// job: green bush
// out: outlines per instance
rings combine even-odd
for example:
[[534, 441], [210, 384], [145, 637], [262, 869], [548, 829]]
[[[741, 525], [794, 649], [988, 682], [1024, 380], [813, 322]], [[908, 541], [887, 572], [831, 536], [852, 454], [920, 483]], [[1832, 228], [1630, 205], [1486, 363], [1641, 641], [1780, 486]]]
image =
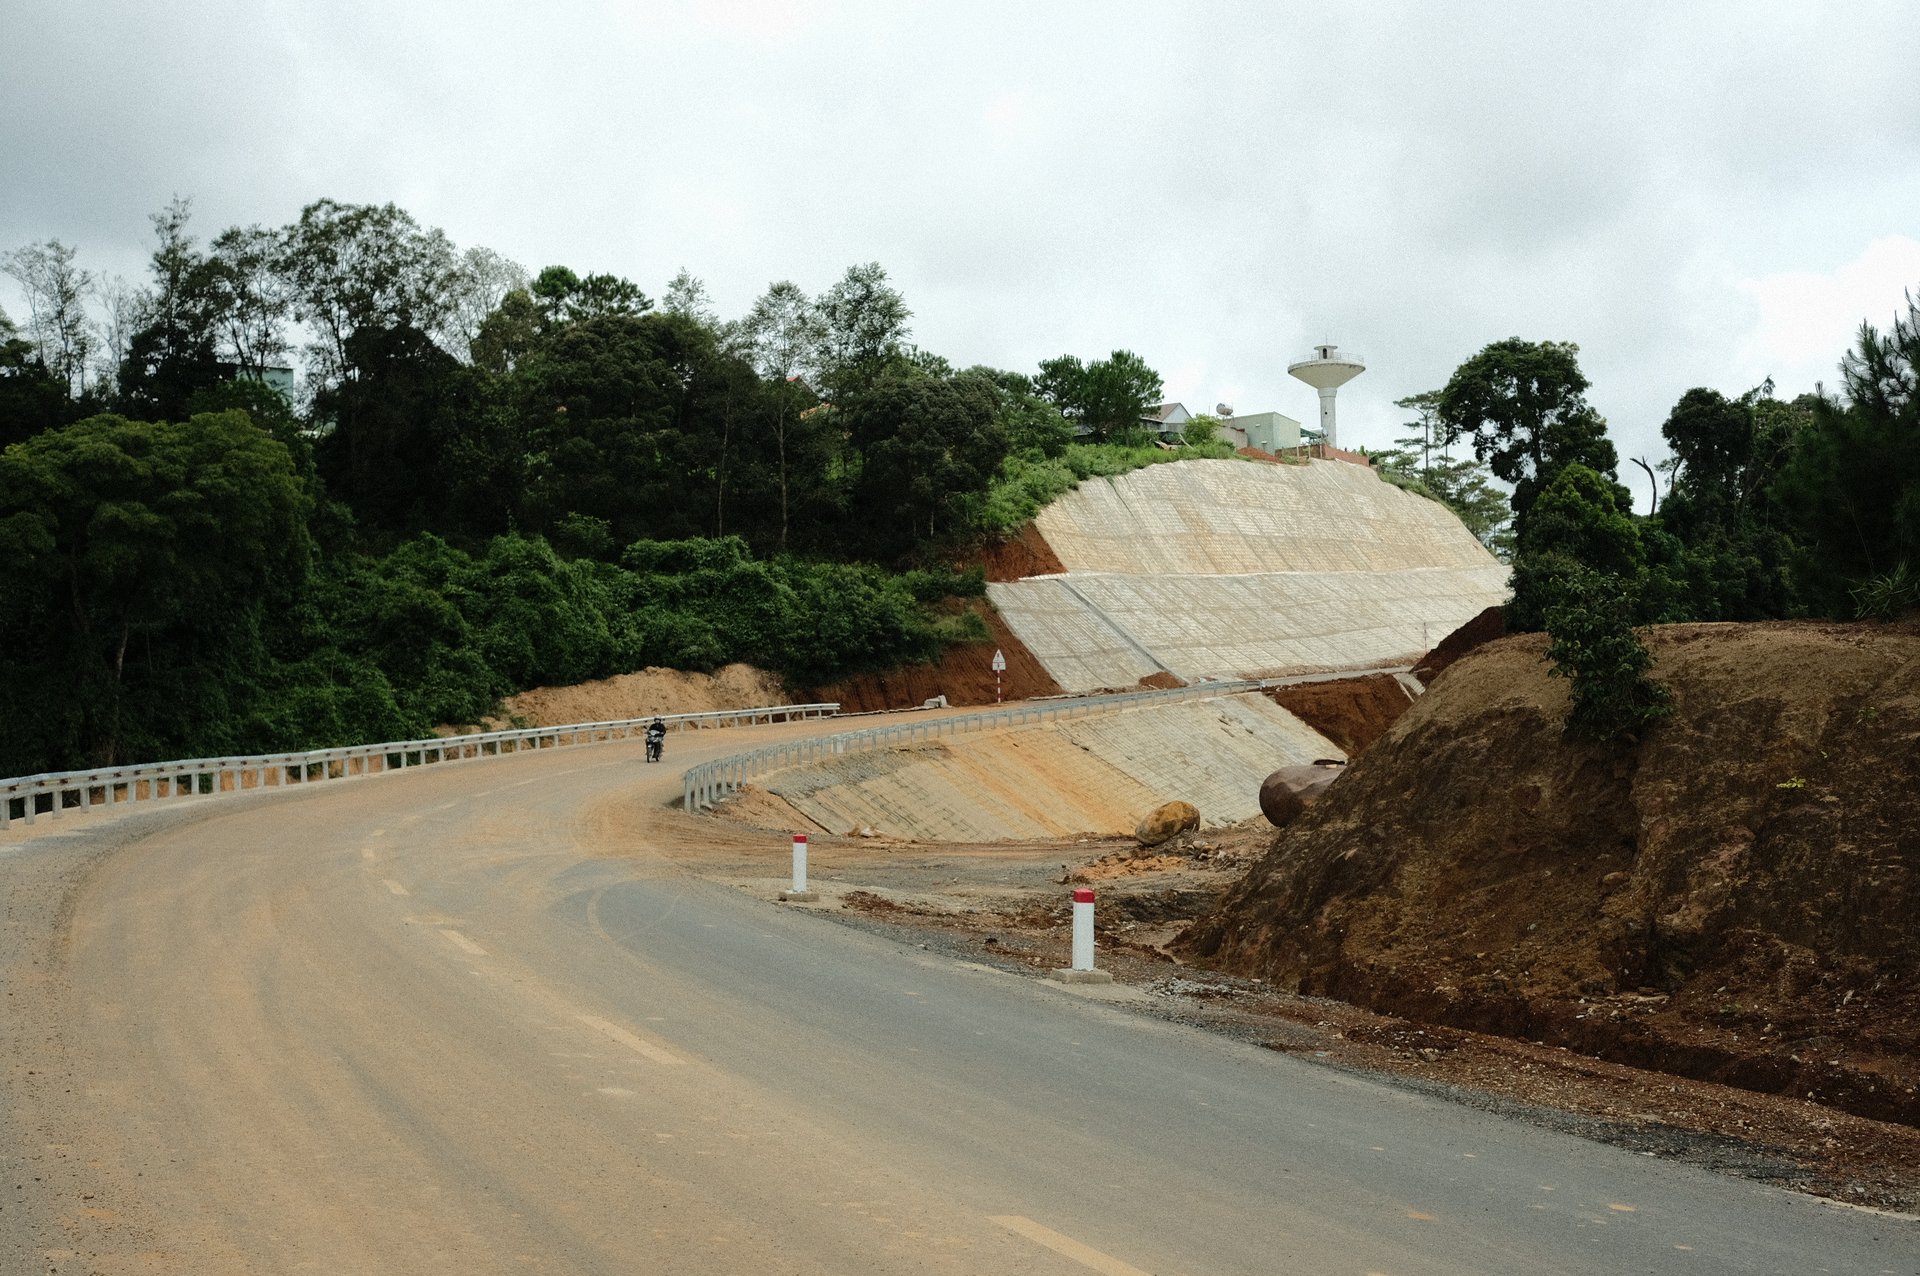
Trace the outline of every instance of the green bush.
[[1910, 571], [1906, 562], [1901, 560], [1891, 571], [1869, 578], [1850, 588], [1857, 618], [1892, 620], [1920, 607], [1920, 575]]
[[1545, 608], [1552, 675], [1571, 679], [1573, 702], [1565, 728], [1568, 737], [1603, 743], [1634, 736], [1672, 712], [1668, 691], [1645, 677], [1654, 660], [1631, 624], [1637, 600], [1631, 583], [1621, 577], [1573, 565], [1552, 581], [1551, 597]]
[[1032, 520], [1045, 506], [1091, 477], [1114, 477], [1152, 464], [1191, 459], [1228, 459], [1237, 455], [1230, 443], [1220, 440], [1169, 451], [1147, 442], [1076, 443], [1067, 445], [1057, 458], [1033, 450], [1009, 456], [987, 494], [977, 520], [981, 529], [991, 534], [1006, 536]]

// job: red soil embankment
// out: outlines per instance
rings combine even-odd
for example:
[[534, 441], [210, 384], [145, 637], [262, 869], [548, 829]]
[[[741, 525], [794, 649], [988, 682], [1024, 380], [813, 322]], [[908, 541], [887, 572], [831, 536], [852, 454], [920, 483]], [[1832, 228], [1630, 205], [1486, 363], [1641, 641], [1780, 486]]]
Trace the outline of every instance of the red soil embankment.
[[1784, 623], [1662, 626], [1649, 632], [1653, 678], [1672, 694], [1673, 713], [1634, 741], [1602, 746], [1563, 740], [1568, 684], [1549, 675], [1545, 635], [1518, 635], [1488, 643], [1447, 670], [1298, 822], [1281, 831], [1244, 881], [1179, 941], [1189, 957], [1301, 991], [1427, 1022], [1557, 1044], [1617, 1062], [1819, 1101], [1871, 1118], [1920, 1125], [1920, 887], [1915, 791], [1920, 787], [1920, 626]]
[[1475, 649], [1505, 635], [1504, 609], [1500, 605], [1487, 608], [1449, 635], [1419, 661], [1412, 674], [1423, 683], [1430, 685], [1441, 672]]
[[1408, 690], [1391, 674], [1374, 674], [1354, 678], [1298, 684], [1270, 689], [1266, 695], [1345, 751], [1350, 759], [1358, 756], [1388, 730], [1413, 702]]
[[991, 607], [982, 601], [972, 604], [994, 635], [991, 641], [950, 647], [937, 661], [903, 666], [886, 672], [863, 674], [807, 690], [808, 701], [839, 701], [843, 713], [916, 707], [941, 694], [953, 705], [992, 705], [996, 697], [996, 677], [990, 665], [996, 648], [1003, 652], [1008, 666], [1000, 681], [1003, 698], [1007, 701], [1062, 694], [1062, 689]]
[[1034, 524], [1028, 522], [1011, 538], [990, 544], [982, 551], [978, 560], [985, 569], [987, 580], [993, 582], [1015, 581], [1029, 576], [1058, 574], [1067, 570]]

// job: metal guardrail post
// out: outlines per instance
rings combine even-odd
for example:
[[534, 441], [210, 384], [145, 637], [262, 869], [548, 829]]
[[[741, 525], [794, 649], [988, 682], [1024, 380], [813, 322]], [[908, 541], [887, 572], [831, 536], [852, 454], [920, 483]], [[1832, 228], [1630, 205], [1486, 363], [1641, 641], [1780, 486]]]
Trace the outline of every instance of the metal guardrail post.
[[1288, 681], [1281, 679], [1205, 682], [1182, 688], [1086, 697], [1045, 705], [1025, 705], [960, 716], [929, 723], [913, 723], [816, 737], [793, 746], [772, 746], [699, 764], [683, 774], [683, 804], [693, 811], [710, 807], [745, 784], [754, 775], [828, 757], [871, 751], [899, 742], [906, 745], [967, 731], [1069, 719], [1147, 705], [1226, 697], [1256, 691]]
[[[75, 811], [83, 816], [97, 807], [247, 792], [246, 775], [252, 772], [254, 789], [384, 774], [425, 765], [493, 757], [530, 750], [632, 738], [648, 719], [634, 719], [547, 728], [519, 729], [422, 740], [388, 742], [299, 753], [194, 759], [0, 779], [0, 831], [10, 827], [15, 818], [33, 826], [41, 814], [64, 820], [71, 794]], [[663, 715], [674, 730], [826, 717], [838, 713], [839, 703], [818, 703]], [[100, 802], [94, 802], [93, 789], [101, 790]], [[48, 805], [43, 813], [39, 805], [43, 795]], [[12, 815], [17, 800], [21, 815]]]

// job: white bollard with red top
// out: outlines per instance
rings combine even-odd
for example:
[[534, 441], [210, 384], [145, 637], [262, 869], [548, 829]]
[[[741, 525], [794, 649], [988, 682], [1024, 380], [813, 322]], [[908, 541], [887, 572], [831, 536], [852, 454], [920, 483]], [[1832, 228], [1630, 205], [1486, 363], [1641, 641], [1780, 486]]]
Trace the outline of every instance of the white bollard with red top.
[[1071, 969], [1078, 971], [1090, 971], [1094, 969], [1094, 937], [1093, 918], [1095, 894], [1091, 888], [1080, 888], [1073, 891]]
[[808, 888], [807, 872], [808, 836], [803, 833], [797, 833], [793, 836], [791, 889], [781, 893], [780, 899], [790, 902], [811, 902], [818, 899], [818, 894]]
[[1067, 969], [1051, 971], [1049, 977], [1066, 983], [1108, 983], [1113, 981], [1110, 973], [1096, 969], [1094, 965], [1094, 908], [1095, 892], [1090, 888], [1083, 887], [1073, 890], [1071, 966]]

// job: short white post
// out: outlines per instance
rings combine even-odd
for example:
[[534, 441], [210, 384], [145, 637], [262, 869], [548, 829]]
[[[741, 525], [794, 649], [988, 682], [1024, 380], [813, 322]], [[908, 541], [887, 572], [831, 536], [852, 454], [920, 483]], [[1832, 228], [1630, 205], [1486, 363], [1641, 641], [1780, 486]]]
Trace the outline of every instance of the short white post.
[[1111, 973], [1094, 968], [1094, 891], [1086, 886], [1073, 890], [1071, 966], [1066, 969], [1057, 969], [1048, 973], [1050, 978], [1068, 983], [1112, 983]]
[[818, 900], [818, 894], [808, 888], [807, 871], [808, 835], [804, 833], [795, 833], [792, 842], [792, 862], [791, 889], [781, 893], [780, 899], [790, 902], [811, 902]]
[[1090, 971], [1094, 969], [1094, 908], [1095, 892], [1089, 888], [1080, 888], [1073, 891], [1072, 926], [1072, 953], [1071, 968], [1076, 971]]

